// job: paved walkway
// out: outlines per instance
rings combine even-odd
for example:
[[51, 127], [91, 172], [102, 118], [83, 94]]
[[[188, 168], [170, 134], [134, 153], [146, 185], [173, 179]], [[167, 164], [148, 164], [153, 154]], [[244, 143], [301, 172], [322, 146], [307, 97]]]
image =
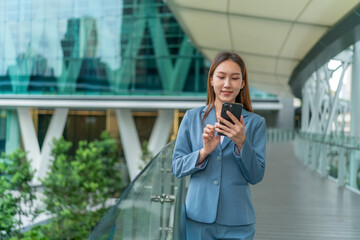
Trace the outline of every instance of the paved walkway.
[[252, 187], [253, 199], [257, 216], [256, 240], [274, 239], [279, 240], [295, 240], [299, 239], [324, 240], [333, 240], [360, 239], [360, 195], [356, 194], [345, 188], [339, 188], [337, 184], [326, 178], [322, 178], [318, 173], [312, 171], [301, 163], [295, 158], [292, 143], [274, 143], [267, 146], [267, 163], [265, 177], [262, 182]]

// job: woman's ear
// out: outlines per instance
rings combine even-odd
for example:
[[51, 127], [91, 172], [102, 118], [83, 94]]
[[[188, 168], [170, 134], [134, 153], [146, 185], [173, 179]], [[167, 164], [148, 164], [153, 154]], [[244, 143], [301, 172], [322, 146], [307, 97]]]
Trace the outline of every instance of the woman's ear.
[[245, 81], [242, 81], [241, 87], [241, 91], [245, 86]]
[[213, 86], [213, 79], [214, 78], [210, 77], [210, 85]]

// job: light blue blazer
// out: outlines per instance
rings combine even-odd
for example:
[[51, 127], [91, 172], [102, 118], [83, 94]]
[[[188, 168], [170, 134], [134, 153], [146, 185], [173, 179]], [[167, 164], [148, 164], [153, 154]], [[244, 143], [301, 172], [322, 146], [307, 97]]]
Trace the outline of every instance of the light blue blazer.
[[[190, 184], [187, 193], [185, 204], [187, 217], [198, 222], [209, 223], [215, 223], [231, 226], [246, 225], [255, 223], [256, 219], [251, 197], [249, 184], [255, 184], [259, 182], [263, 179], [265, 168], [266, 138], [266, 126], [264, 118], [256, 114], [243, 110], [242, 113], [245, 125], [245, 132], [246, 140], [238, 156], [235, 152], [235, 145], [230, 138], [225, 136], [222, 145], [220, 142], [217, 147], [205, 160], [201, 166], [197, 166], [199, 152], [203, 145], [202, 136], [204, 126], [202, 120], [207, 106], [193, 109], [187, 111], [180, 125], [173, 156], [172, 167], [172, 171], [175, 176], [180, 178], [191, 174]], [[208, 124], [214, 125], [216, 121], [215, 109], [213, 108], [205, 120], [205, 126]]]

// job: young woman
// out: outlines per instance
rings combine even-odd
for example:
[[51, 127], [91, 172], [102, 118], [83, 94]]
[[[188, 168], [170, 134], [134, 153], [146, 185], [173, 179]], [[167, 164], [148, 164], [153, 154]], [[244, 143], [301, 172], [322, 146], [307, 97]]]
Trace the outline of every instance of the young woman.
[[[185, 202], [185, 231], [184, 236], [188, 239], [253, 239], [255, 232], [255, 214], [252, 202], [249, 184], [256, 184], [263, 179], [265, 168], [266, 136], [266, 127], [264, 118], [252, 113], [247, 72], [245, 64], [241, 57], [234, 53], [228, 52], [221, 52], [214, 59], [209, 71], [207, 89], [207, 106], [193, 109], [187, 111], [180, 125], [173, 156], [172, 170], [174, 175], [180, 178], [191, 174], [191, 178]], [[234, 124], [220, 117], [223, 102], [238, 103], [243, 103], [242, 116], [238, 120], [231, 112], [227, 111], [227, 115], [231, 118]], [[221, 120], [225, 125], [218, 124]], [[221, 132], [224, 136], [217, 134]]]

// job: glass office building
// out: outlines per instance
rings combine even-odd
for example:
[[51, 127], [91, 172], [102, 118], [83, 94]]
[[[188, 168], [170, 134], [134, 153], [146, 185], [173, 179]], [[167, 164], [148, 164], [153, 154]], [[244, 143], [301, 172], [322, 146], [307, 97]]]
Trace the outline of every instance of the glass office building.
[[[205, 96], [207, 72], [209, 63], [195, 48], [177, 23], [169, 9], [163, 1], [157, 0], [136, 1], [130, 0], [88, 0], [84, 1], [72, 0], [21, 0], [17, 1], [0, 1], [0, 8], [0, 51], [0, 93], [2, 98], [36, 97], [40, 99], [48, 97], [93, 97], [138, 96]], [[102, 130], [112, 131], [114, 137], [119, 138], [117, 129], [113, 130], [106, 119], [111, 119], [109, 112], [105, 109], [101, 111], [71, 109], [63, 135], [75, 143], [81, 139], [91, 140], [99, 136]], [[40, 146], [44, 140], [53, 110], [33, 108], [32, 115]], [[3, 108], [0, 120], [0, 150], [5, 151], [6, 135], [13, 134], [6, 130], [6, 124], [16, 119], [16, 115]], [[151, 127], [157, 114], [145, 114], [151, 123], [145, 124], [139, 118], [143, 115], [139, 114], [135, 118], [137, 126], [145, 129], [139, 131], [141, 140], [148, 138], [149, 133], [145, 128]], [[12, 145], [11, 150], [20, 145], [20, 136]]]
[[165, 3], [160, 0], [135, 1], [131, 0], [51, 0], [47, 1], [39, 0], [19, 0], [15, 1], [1, 1], [0, 6], [0, 43], [0, 94], [78, 95], [190, 95], [203, 95], [206, 90], [206, 82], [207, 69], [204, 63], [204, 58], [194, 47], [179, 26]]

